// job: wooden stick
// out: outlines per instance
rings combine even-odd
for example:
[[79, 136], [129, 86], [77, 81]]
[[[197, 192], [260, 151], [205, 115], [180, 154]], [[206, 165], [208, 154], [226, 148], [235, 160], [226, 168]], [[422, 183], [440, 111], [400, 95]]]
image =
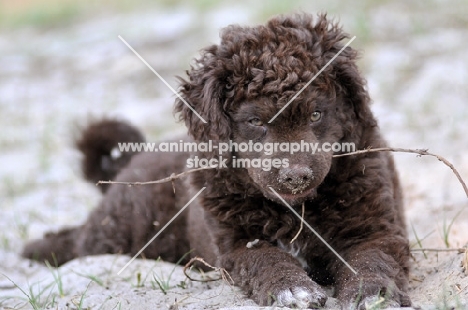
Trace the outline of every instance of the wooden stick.
[[333, 157], [341, 157], [360, 154], [375, 152], [380, 152], [387, 151], [394, 152], [413, 153], [417, 154], [421, 156], [430, 156], [435, 157], [449, 167], [454, 173], [461, 184], [464, 190], [467, 197], [468, 197], [468, 188], [464, 181], [455, 167], [447, 160], [443, 157], [439, 155], [432, 153], [428, 152], [427, 149], [413, 149], [395, 148], [387, 147], [385, 148], [377, 148], [373, 149], [371, 148], [363, 150], [359, 150], [354, 152], [345, 153], [343, 154], [333, 155]]
[[[222, 279], [228, 283], [228, 284], [232, 284], [233, 286], [234, 282], [230, 275], [224, 268], [216, 267], [213, 266], [207, 263], [203, 258], [197, 257], [193, 257], [184, 267], [183, 271], [185, 275], [188, 279], [192, 281], [205, 282], [217, 281]], [[193, 278], [192, 277], [188, 275], [187, 270], [191, 268], [191, 267], [195, 261], [197, 261], [214, 270], [219, 272], [220, 273], [220, 277], [215, 279], [211, 278], [202, 280]]]
[[[441, 156], [433, 153], [428, 152], [427, 149], [412, 149], [396, 148], [387, 147], [383, 148], [374, 148], [376, 149], [369, 148], [364, 150], [360, 150], [353, 152], [346, 153], [333, 155], [334, 158], [349, 156], [368, 153], [379, 152], [387, 152], [385, 151], [393, 152], [412, 153], [417, 154], [421, 156], [430, 156], [435, 157], [442, 162], [451, 169], [461, 184], [464, 190], [467, 197], [468, 197], [468, 188], [466, 184], [460, 175], [457, 169], [448, 160]], [[169, 177], [154, 181], [142, 182], [135, 182], [113, 181], [100, 181], [95, 185], [106, 184], [122, 184], [131, 186], [135, 185], [139, 185], [158, 184], [173, 181], [181, 177], [194, 172], [217, 168], [215, 167], [203, 167], [185, 171], [176, 175], [174, 173]]]
[[213, 169], [213, 167], [202, 167], [200, 168], [199, 168], [188, 170], [178, 174], [173, 173], [168, 177], [158, 180], [154, 181], [140, 182], [136, 182], [114, 181], [100, 181], [96, 183], [97, 186], [103, 184], [122, 184], [130, 186], [139, 185], [159, 184], [162, 183], [170, 182], [180, 178], [181, 177], [191, 173], [203, 170]]
[[303, 228], [303, 224], [305, 209], [305, 202], [303, 202], [302, 205], [302, 221], [300, 221], [300, 227], [297, 233], [290, 242], [291, 245], [296, 239], [297, 239], [301, 232]]
[[415, 249], [412, 249], [409, 251], [414, 252], [427, 252], [425, 251], [432, 252], [454, 252], [463, 253], [468, 249], [464, 248], [452, 248], [454, 249], [448, 248], [419, 248]]

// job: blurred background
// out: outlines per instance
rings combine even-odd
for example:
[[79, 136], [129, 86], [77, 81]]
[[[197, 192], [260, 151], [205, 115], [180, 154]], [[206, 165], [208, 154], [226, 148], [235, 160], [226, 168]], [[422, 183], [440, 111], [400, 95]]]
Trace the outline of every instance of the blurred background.
[[[177, 75], [184, 77], [193, 59], [201, 48], [218, 41], [219, 29], [229, 24], [253, 25], [264, 22], [274, 14], [303, 11], [312, 13], [324, 12], [340, 21], [347, 32], [357, 37], [352, 46], [363, 53], [359, 65], [367, 79], [375, 113], [390, 145], [396, 147], [428, 149], [450, 160], [468, 182], [468, 0], [388, 1], [365, 0], [359, 2], [328, 0], [306, 1], [222, 1], [206, 0], [182, 1], [116, 0], [112, 1], [30, 0], [0, 0], [0, 218], [0, 252], [18, 252], [25, 240], [41, 236], [44, 231], [84, 221], [88, 211], [96, 205], [99, 198], [98, 190], [83, 182], [79, 172], [79, 157], [71, 144], [77, 131], [90, 117], [115, 116], [129, 120], [144, 130], [150, 141], [185, 130], [172, 116], [173, 94], [119, 39], [120, 34], [172, 87], [177, 88]], [[461, 186], [449, 168], [432, 158], [399, 153], [395, 155], [404, 188], [410, 239], [415, 247], [460, 247], [468, 242], [468, 201]]]

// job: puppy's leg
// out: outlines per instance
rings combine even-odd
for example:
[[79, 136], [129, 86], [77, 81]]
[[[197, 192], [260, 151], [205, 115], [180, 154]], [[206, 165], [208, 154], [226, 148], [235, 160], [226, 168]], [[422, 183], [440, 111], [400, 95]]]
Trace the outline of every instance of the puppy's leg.
[[[144, 250], [141, 255], [152, 260], [160, 257], [164, 260], [173, 262], [177, 261], [190, 251], [186, 234], [186, 212], [181, 213], [168, 227], [159, 232], [177, 213], [178, 207], [171, 183], [129, 187], [120, 185], [113, 186], [109, 189], [99, 207], [90, 214], [76, 241], [76, 249], [78, 256], [91, 255], [106, 253], [119, 253], [133, 255], [137, 254], [157, 233], [159, 235]], [[174, 186], [180, 191], [179, 182], [174, 182]], [[122, 178], [132, 179], [124, 175]], [[154, 179], [160, 179], [157, 175]]]
[[[21, 256], [42, 262], [47, 261], [54, 266], [59, 266], [75, 258], [87, 255], [91, 255], [109, 253], [128, 253], [130, 242], [129, 238], [131, 230], [124, 222], [132, 213], [123, 209], [115, 210], [109, 202], [104, 199], [100, 206], [89, 215], [87, 221], [82, 225], [74, 227], [62, 229], [57, 232], [50, 232], [45, 234], [43, 239], [33, 240], [26, 245]], [[113, 197], [118, 197], [122, 193], [116, 193]], [[122, 215], [115, 214], [120, 210]]]
[[411, 302], [407, 292], [408, 280], [408, 262], [409, 252], [408, 244], [405, 238], [393, 236], [390, 240], [384, 237], [363, 243], [351, 249], [344, 255], [346, 260], [355, 268], [358, 274], [353, 274], [346, 266], [342, 265], [335, 269], [339, 272], [334, 276], [337, 280], [336, 285], [336, 291], [337, 297], [343, 304], [345, 309], [364, 309], [378, 303], [382, 306], [398, 307], [401, 306], [410, 306]]
[[28, 243], [23, 250], [22, 255], [23, 257], [43, 262], [48, 261], [53, 266], [59, 266], [72, 259], [77, 257], [75, 249], [75, 242], [76, 238], [79, 233], [80, 227], [70, 227], [62, 230], [56, 233], [46, 233], [43, 239], [34, 240]]
[[245, 292], [255, 301], [261, 305], [273, 305], [302, 308], [319, 307], [323, 307], [327, 299], [327, 295], [320, 286], [313, 281], [302, 268], [300, 263], [294, 257], [278, 248], [273, 246], [267, 242], [261, 241], [247, 248], [247, 240], [237, 242], [234, 250], [222, 256], [221, 264], [230, 274], [238, 286], [242, 287]]

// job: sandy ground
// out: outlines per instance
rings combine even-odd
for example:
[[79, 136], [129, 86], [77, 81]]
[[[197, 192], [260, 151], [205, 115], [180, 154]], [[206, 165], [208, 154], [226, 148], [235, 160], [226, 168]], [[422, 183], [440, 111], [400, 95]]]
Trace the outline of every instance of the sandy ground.
[[[129, 257], [108, 255], [75, 260], [56, 270], [21, 259], [18, 255], [25, 240], [40, 237], [44, 231], [81, 222], [101, 197], [96, 189], [82, 181], [78, 167], [79, 157], [70, 144], [78, 126], [92, 116], [107, 115], [123, 117], [140, 126], [153, 140], [185, 130], [172, 119], [171, 108], [174, 96], [157, 78], [116, 36], [122, 35], [174, 88], [177, 84], [174, 75], [182, 75], [199, 49], [217, 40], [218, 29], [230, 23], [251, 24], [264, 21], [266, 8], [259, 4], [247, 6], [241, 3], [200, 11], [183, 6], [167, 9], [146, 9], [135, 12], [101, 15], [65, 27], [45, 28], [23, 28], [0, 32], [0, 148], [0, 197], [2, 214], [0, 223], [0, 309], [214, 309], [227, 308], [257, 309], [254, 303], [224, 281], [207, 283], [193, 282], [185, 278], [181, 268], [164, 262], [137, 260], [119, 276], [116, 272], [128, 261]], [[334, 2], [319, 2], [315, 7], [301, 2], [300, 8], [307, 11], [326, 10], [340, 17], [347, 30], [358, 37], [352, 45], [364, 52], [360, 65], [369, 82], [369, 90], [374, 101], [373, 109], [391, 146], [426, 149], [443, 156], [452, 162], [464, 178], [468, 181], [468, 104], [467, 3], [459, 1], [456, 6], [432, 1], [431, 5], [407, 4], [401, 0], [383, 4], [363, 4], [341, 8]], [[411, 277], [411, 294], [414, 304], [425, 309], [466, 309], [468, 302], [468, 281], [461, 265], [467, 254], [455, 252], [417, 252], [421, 248], [453, 250], [465, 246], [468, 241], [468, 201], [461, 186], [449, 168], [433, 158], [418, 157], [413, 154], [395, 154], [404, 189], [409, 236], [414, 250]], [[331, 298], [328, 308], [337, 307]]]

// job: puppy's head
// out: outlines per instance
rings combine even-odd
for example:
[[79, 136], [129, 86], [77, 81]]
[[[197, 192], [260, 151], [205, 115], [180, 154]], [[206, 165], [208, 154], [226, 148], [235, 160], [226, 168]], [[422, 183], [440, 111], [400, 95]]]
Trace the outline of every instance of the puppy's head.
[[[328, 150], [335, 143], [355, 143], [357, 148], [361, 147], [361, 135], [365, 127], [377, 126], [368, 106], [369, 100], [364, 81], [354, 63], [358, 53], [348, 46], [321, 73], [317, 74], [340, 50], [344, 44], [343, 40], [348, 37], [337, 24], [327, 20], [326, 16], [320, 14], [315, 21], [310, 15], [276, 16], [264, 26], [250, 27], [230, 26], [221, 31], [221, 43], [204, 49], [202, 55], [188, 73], [188, 80], [181, 80], [181, 94], [185, 101], [177, 100], [175, 110], [186, 125], [191, 136], [198, 142], [227, 142], [231, 139], [234, 143], [252, 145], [246, 150], [232, 148], [230, 155], [230, 169], [239, 169], [248, 174], [252, 186], [271, 199], [277, 201], [277, 196], [271, 191], [270, 186], [289, 203], [296, 204], [313, 197], [330, 170], [333, 152], [339, 152], [338, 147], [327, 151], [323, 147], [325, 142]], [[290, 150], [294, 142], [303, 145], [299, 152]], [[207, 123], [203, 122], [193, 111], [194, 109]], [[243, 162], [233, 167], [238, 159]], [[310, 147], [306, 151], [305, 143]]]

